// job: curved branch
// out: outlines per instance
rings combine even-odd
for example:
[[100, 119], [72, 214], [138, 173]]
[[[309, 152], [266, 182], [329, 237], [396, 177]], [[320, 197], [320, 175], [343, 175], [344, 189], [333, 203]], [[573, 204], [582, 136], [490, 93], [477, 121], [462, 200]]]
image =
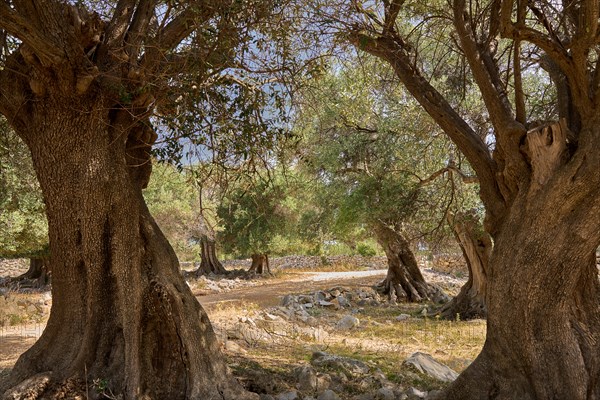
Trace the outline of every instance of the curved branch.
[[402, 81], [406, 88], [457, 146], [468, 160], [479, 178], [480, 182], [481, 196], [492, 219], [500, 219], [505, 208], [505, 204], [496, 179], [497, 166], [491, 156], [486, 144], [460, 116], [440, 93], [422, 76], [420, 72], [412, 63], [406, 51], [400, 43], [388, 37], [380, 37], [376, 39], [362, 33], [355, 31], [349, 34], [348, 39], [354, 46], [373, 55], [389, 62], [398, 77]]

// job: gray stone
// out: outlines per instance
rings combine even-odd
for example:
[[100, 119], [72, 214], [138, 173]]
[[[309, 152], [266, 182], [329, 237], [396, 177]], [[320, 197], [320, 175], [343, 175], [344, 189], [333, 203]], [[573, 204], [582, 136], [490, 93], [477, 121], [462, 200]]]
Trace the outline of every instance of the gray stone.
[[314, 352], [311, 360], [311, 364], [317, 367], [323, 367], [341, 371], [347, 376], [352, 377], [360, 375], [366, 375], [370, 373], [370, 367], [361, 361], [350, 358], [333, 355], [323, 352]]
[[326, 296], [324, 292], [320, 291], [318, 291], [314, 293], [314, 302], [317, 303], [321, 302], [326, 300]]
[[259, 400], [277, 400], [272, 395], [266, 394], [260, 394], [259, 398], [261, 399]]
[[396, 317], [397, 322], [398, 321], [403, 321], [408, 320], [412, 317], [408, 314], [401, 314]]
[[310, 366], [302, 366], [295, 369], [294, 372], [298, 379], [298, 382], [296, 386], [298, 390], [302, 392], [309, 393], [313, 393], [319, 390], [323, 390], [329, 388], [331, 382], [331, 378], [326, 374], [318, 373], [315, 369]]
[[410, 400], [417, 399], [425, 399], [427, 396], [427, 392], [422, 391], [413, 387], [410, 387], [405, 393], [408, 397], [408, 399], [412, 399]]
[[283, 297], [281, 303], [282, 306], [289, 306], [295, 303], [295, 299], [293, 295], [288, 294]]
[[340, 306], [341, 307], [346, 308], [351, 306], [351, 305], [347, 298], [342, 295], [339, 295], [337, 298], [338, 303]]
[[235, 342], [233, 341], [227, 340], [225, 343], [225, 349], [230, 352], [235, 353], [241, 354], [245, 354], [248, 352], [240, 346]]
[[383, 387], [378, 390], [376, 394], [375, 399], [380, 400], [395, 400], [396, 398], [395, 394], [393, 390], [387, 387]]
[[341, 400], [339, 396], [333, 391], [328, 389], [321, 393], [317, 398], [317, 400]]
[[351, 315], [346, 315], [340, 319], [336, 325], [336, 329], [341, 331], [350, 330], [360, 325], [360, 323], [359, 319]]
[[276, 400], [300, 400], [300, 398], [297, 391], [293, 390], [288, 392], [282, 393], [278, 395], [277, 394]]
[[319, 300], [318, 303], [320, 306], [325, 307], [331, 307], [335, 305], [335, 304], [329, 301], [323, 300]]
[[456, 372], [445, 365], [440, 363], [427, 354], [419, 352], [416, 352], [403, 362], [405, 364], [414, 367], [419, 372], [427, 375], [435, 379], [445, 382], [452, 382], [459, 376]]

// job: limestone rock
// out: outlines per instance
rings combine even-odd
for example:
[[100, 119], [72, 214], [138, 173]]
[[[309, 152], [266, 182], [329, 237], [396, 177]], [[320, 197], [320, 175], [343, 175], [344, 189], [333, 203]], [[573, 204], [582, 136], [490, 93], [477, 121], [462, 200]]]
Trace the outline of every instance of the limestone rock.
[[459, 376], [456, 372], [445, 365], [438, 362], [431, 356], [427, 354], [419, 352], [416, 352], [403, 362], [405, 364], [414, 367], [419, 372], [427, 375], [435, 379], [445, 382], [452, 382]]
[[350, 330], [360, 325], [360, 323], [359, 319], [351, 315], [346, 315], [340, 319], [336, 325], [336, 329], [342, 331]]

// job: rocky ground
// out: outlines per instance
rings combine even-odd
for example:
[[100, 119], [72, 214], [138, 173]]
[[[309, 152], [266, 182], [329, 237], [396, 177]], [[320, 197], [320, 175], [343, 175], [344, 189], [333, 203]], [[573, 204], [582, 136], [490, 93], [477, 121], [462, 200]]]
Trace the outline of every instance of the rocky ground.
[[[372, 287], [385, 277], [386, 269], [373, 269], [379, 263], [363, 264], [354, 271], [347, 265], [340, 267], [332, 263], [319, 267], [307, 267], [312, 261], [287, 258], [288, 266], [294, 260], [294, 268], [275, 268], [274, 276], [262, 277], [250, 276], [241, 269], [225, 277], [207, 276], [186, 279], [201, 303], [208, 312], [233, 372], [249, 390], [259, 393], [263, 400], [325, 400], [346, 399], [363, 400], [420, 399], [442, 388], [467, 366], [480, 350], [485, 336], [485, 321], [442, 321], [435, 317], [436, 304], [391, 304]], [[20, 354], [33, 344], [42, 331], [49, 312], [51, 300], [49, 291], [14, 291], [4, 288], [0, 294], [0, 370], [11, 368]], [[465, 279], [423, 267], [425, 278], [451, 295], [456, 294]], [[0, 270], [12, 277], [27, 270], [27, 263], [13, 264]]]

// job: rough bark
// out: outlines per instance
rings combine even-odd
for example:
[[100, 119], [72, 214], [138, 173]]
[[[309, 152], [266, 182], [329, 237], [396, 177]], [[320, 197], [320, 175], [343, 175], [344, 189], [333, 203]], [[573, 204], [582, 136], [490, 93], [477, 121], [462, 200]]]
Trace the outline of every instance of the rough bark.
[[439, 312], [442, 318], [453, 320], [458, 319], [465, 320], [486, 317], [487, 311], [485, 304], [487, 277], [489, 270], [489, 259], [492, 249], [492, 241], [488, 234], [478, 227], [475, 220], [466, 216], [462, 215], [452, 218], [451, 224], [457, 241], [463, 254], [469, 273], [468, 281], [463, 286], [459, 294], [443, 307]]
[[582, 209], [562, 210], [559, 204], [550, 205], [534, 204], [528, 206], [520, 199], [521, 212], [515, 211], [496, 240], [490, 263], [491, 271], [487, 285], [488, 323], [486, 342], [480, 355], [439, 398], [444, 400], [497, 399], [600, 399], [600, 386], [598, 379], [600, 372], [600, 322], [598, 273], [594, 263], [594, 251], [589, 240], [573, 234], [575, 228], [591, 215], [599, 215], [600, 207]]
[[416, 258], [411, 250], [409, 242], [396, 230], [384, 224], [378, 224], [374, 227], [374, 231], [377, 241], [384, 250], [388, 261], [388, 271], [385, 280], [378, 285], [381, 292], [386, 295], [391, 301], [398, 300], [396, 301], [418, 302], [430, 299], [433, 291], [421, 274]]
[[202, 235], [200, 240], [201, 246], [201, 263], [199, 268], [196, 273], [197, 275], [206, 274], [226, 274], [227, 271], [219, 260], [216, 254], [216, 245], [215, 241], [209, 238], [208, 235]]
[[268, 257], [268, 255], [264, 253], [260, 254], [251, 254], [252, 263], [250, 268], [248, 272], [259, 274], [263, 274], [266, 273], [271, 274]]
[[141, 193], [150, 173], [148, 135], [143, 134], [146, 126], [127, 119], [129, 114], [113, 110], [96, 97], [70, 99], [52, 96], [35, 103], [25, 130], [15, 129], [30, 148], [46, 206], [49, 225], [53, 304], [47, 326], [37, 343], [19, 358], [7, 381], [3, 382], [7, 397], [18, 395], [20, 383], [33, 379], [41, 386], [39, 398], [54, 398], [65, 390], [72, 398], [85, 382], [102, 381], [106, 391], [127, 399], [242, 399], [250, 397], [228, 373], [208, 317], [183, 280], [175, 253], [149, 213]]

